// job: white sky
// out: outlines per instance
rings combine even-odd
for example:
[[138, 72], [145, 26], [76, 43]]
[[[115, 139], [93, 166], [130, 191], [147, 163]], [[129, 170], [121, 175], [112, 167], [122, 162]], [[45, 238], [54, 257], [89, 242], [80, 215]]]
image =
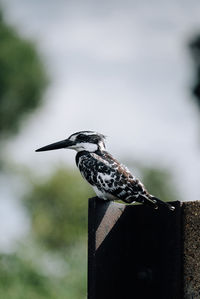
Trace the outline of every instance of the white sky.
[[58, 162], [71, 163], [74, 159], [74, 153], [64, 151], [36, 154], [33, 150], [38, 147], [64, 138], [76, 131], [89, 129], [98, 131], [108, 135], [108, 150], [120, 160], [136, 160], [148, 165], [163, 166], [170, 169], [185, 200], [196, 200], [200, 198], [199, 183], [200, 178], [199, 147], [199, 117], [197, 109], [190, 97], [189, 87], [192, 81], [192, 68], [187, 45], [188, 41], [196, 32], [200, 32], [200, 2], [195, 0], [167, 1], [154, 0], [128, 1], [108, 1], [20, 0], [2, 0], [6, 19], [17, 27], [22, 34], [35, 40], [45, 60], [51, 79], [51, 84], [45, 96], [45, 103], [41, 109], [34, 113], [29, 122], [25, 123], [20, 136], [10, 143], [8, 150], [12, 158], [41, 172], [52, 167]]

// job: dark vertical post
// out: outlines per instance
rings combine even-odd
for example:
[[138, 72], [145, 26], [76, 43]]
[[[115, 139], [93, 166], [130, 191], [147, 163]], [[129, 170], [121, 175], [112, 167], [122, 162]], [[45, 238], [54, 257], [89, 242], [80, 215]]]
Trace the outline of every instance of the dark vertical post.
[[88, 256], [88, 299], [128, 299], [132, 298], [141, 299], [178, 299], [183, 298], [181, 292], [181, 280], [182, 273], [181, 269], [182, 259], [181, 231], [182, 223], [180, 202], [172, 202], [176, 208], [174, 212], [168, 211], [167, 209], [155, 210], [142, 205], [127, 205], [111, 202], [105, 202], [97, 198], [93, 198], [89, 200], [89, 215]]

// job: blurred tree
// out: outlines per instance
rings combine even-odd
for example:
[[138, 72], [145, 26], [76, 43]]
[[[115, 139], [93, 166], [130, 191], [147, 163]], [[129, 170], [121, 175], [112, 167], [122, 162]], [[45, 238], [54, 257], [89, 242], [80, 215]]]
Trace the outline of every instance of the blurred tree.
[[195, 76], [194, 83], [192, 89], [193, 95], [195, 96], [197, 103], [197, 104], [200, 110], [200, 35], [198, 35], [190, 42], [189, 46], [191, 54], [193, 59], [195, 70]]
[[48, 280], [37, 271], [32, 264], [25, 261], [21, 259], [17, 256], [15, 254], [11, 255], [1, 254], [0, 257], [0, 298], [5, 298], [9, 299], [13, 298], [17, 299], [36, 298], [40, 299], [45, 298], [51, 298], [48, 286], [49, 284]]
[[[7, 254], [0, 254], [0, 298], [4, 299], [67, 299], [65, 298], [75, 299], [86, 298], [86, 249], [82, 242], [82, 244], [78, 244], [66, 252], [67, 257], [66, 258], [67, 262], [62, 262], [62, 272], [59, 276], [58, 265], [53, 264], [54, 273], [50, 272], [48, 274], [48, 265], [45, 266], [43, 258], [39, 253], [35, 260], [32, 258], [27, 258], [27, 252], [25, 255]], [[26, 248], [26, 252], [29, 249], [35, 252], [35, 248]]]
[[47, 77], [42, 63], [33, 43], [22, 38], [18, 34], [15, 29], [4, 23], [1, 11], [0, 14], [0, 38], [1, 42], [0, 53], [0, 140], [2, 141], [3, 138], [11, 135], [17, 133], [19, 126], [25, 115], [37, 107], [41, 103], [42, 94], [47, 83]]
[[145, 186], [148, 190], [150, 193], [164, 201], [174, 201], [179, 200], [178, 192], [173, 184], [171, 175], [170, 174], [167, 170], [163, 169], [149, 168], [143, 168], [142, 166], [141, 170], [143, 179], [142, 180]]
[[87, 198], [93, 196], [91, 188], [84, 182], [78, 172], [73, 171], [62, 168], [56, 171], [50, 178], [43, 181], [35, 181], [32, 187], [32, 191], [26, 195], [24, 201], [30, 215], [32, 222], [32, 229], [35, 236], [40, 243], [47, 246], [48, 249], [61, 251], [62, 249], [66, 250], [66, 247], [71, 246], [87, 233]]

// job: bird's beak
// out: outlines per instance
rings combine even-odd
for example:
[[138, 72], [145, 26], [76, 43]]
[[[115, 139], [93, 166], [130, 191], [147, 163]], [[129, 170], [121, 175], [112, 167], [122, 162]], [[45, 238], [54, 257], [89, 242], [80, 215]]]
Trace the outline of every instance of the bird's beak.
[[54, 150], [64, 148], [68, 148], [74, 145], [74, 142], [68, 139], [67, 139], [57, 142], [51, 144], [40, 148], [36, 150], [36, 152], [45, 151]]

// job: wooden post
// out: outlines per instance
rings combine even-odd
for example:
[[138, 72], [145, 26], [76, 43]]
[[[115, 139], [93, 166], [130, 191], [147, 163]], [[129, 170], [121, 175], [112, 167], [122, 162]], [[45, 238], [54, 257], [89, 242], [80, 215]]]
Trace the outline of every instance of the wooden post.
[[151, 299], [178, 299], [183, 298], [183, 292], [182, 281], [183, 269], [182, 214], [181, 202], [174, 202], [172, 203], [176, 208], [174, 212], [168, 211], [167, 209], [155, 210], [142, 205], [126, 205], [113, 202], [105, 202], [97, 198], [91, 198], [89, 202], [88, 267], [88, 299]]

